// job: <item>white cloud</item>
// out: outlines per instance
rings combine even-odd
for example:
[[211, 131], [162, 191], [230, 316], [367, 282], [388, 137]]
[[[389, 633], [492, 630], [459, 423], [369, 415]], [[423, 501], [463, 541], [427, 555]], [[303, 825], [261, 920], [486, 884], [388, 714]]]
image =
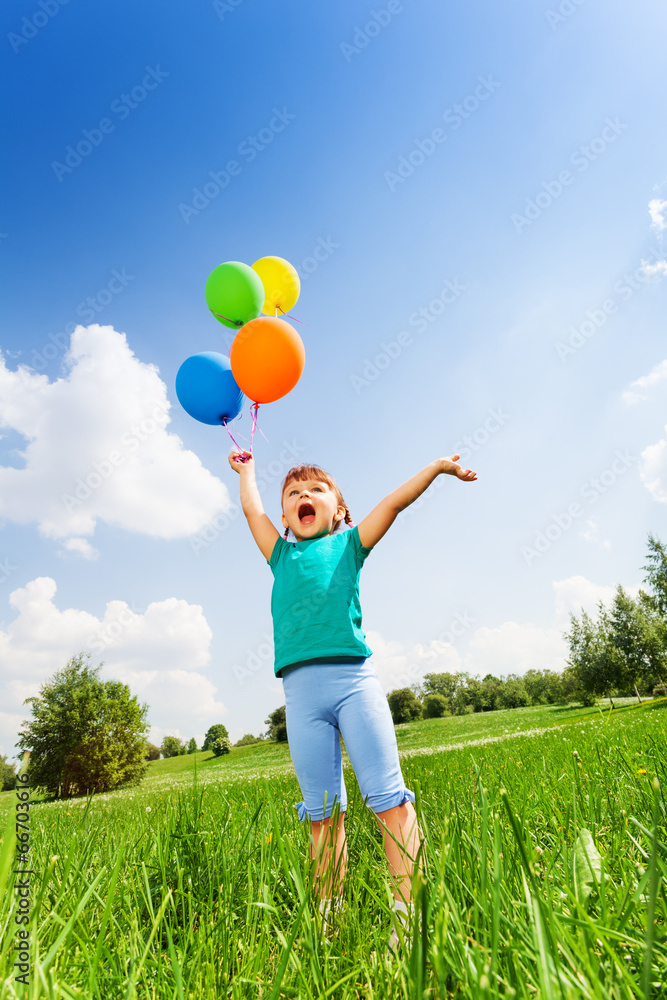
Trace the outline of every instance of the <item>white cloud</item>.
[[660, 232], [667, 228], [667, 220], [666, 216], [667, 208], [667, 200], [653, 199], [649, 203], [648, 207], [651, 220], [651, 228], [658, 232]]
[[631, 383], [629, 388], [622, 395], [622, 401], [629, 405], [647, 400], [654, 389], [661, 383], [667, 379], [667, 359], [658, 364], [646, 375], [642, 376]]
[[86, 539], [73, 537], [68, 539], [64, 543], [65, 550], [74, 552], [89, 560], [96, 559], [98, 552]]
[[68, 550], [90, 559], [96, 553], [83, 536], [91, 536], [98, 520], [128, 530], [166, 539], [186, 537], [200, 530], [211, 519], [231, 506], [228, 491], [221, 481], [204, 468], [195, 453], [185, 450], [179, 437], [166, 429], [170, 421], [167, 389], [155, 366], [138, 360], [128, 346], [125, 335], [108, 326], [76, 327], [65, 360], [67, 374], [53, 381], [25, 367], [10, 372], [0, 354], [0, 427], [13, 429], [26, 439], [22, 468], [0, 467], [0, 516], [19, 523], [36, 522], [42, 535], [64, 540]]
[[[610, 585], [597, 585], [581, 575], [577, 575], [560, 581], [554, 581], [553, 586], [555, 597], [555, 604], [554, 625], [560, 628], [567, 628], [569, 623], [569, 613], [580, 615], [582, 609], [590, 614], [594, 614], [600, 601], [606, 604], [610, 603], [614, 596], [616, 588]], [[625, 588], [631, 593], [631, 588]]]
[[[615, 593], [615, 586], [597, 585], [580, 575], [553, 582], [554, 608], [551, 624], [543, 626], [528, 622], [507, 621], [496, 627], [463, 628], [461, 636], [453, 642], [433, 641], [407, 648], [398, 642], [385, 639], [379, 632], [367, 632], [368, 643], [374, 652], [372, 658], [384, 691], [422, 683], [425, 673], [466, 672], [472, 676], [481, 677], [491, 674], [495, 676], [520, 675], [531, 669], [562, 672], [568, 651], [563, 632], [569, 628], [569, 612], [579, 616], [582, 609], [595, 615], [598, 602], [610, 603]], [[626, 587], [627, 592], [636, 597], [638, 588]]]
[[662, 503], [667, 503], [667, 439], [663, 437], [657, 443], [647, 446], [640, 455], [639, 470], [640, 478], [655, 501]]
[[586, 520], [584, 530], [580, 531], [579, 535], [589, 542], [597, 544], [607, 550], [611, 549], [611, 540], [601, 540], [599, 536], [599, 525], [596, 519], [591, 518]]
[[660, 259], [652, 263], [642, 260], [642, 268], [644, 272], [649, 278], [661, 275], [667, 275], [667, 260], [663, 259]]
[[40, 685], [79, 652], [90, 650], [92, 664], [104, 663], [100, 675], [102, 679], [117, 679], [127, 684], [140, 701], [149, 703], [149, 720], [155, 729], [177, 725], [191, 735], [204, 731], [213, 723], [222, 721], [228, 710], [218, 698], [215, 684], [201, 671], [209, 664], [212, 633], [200, 606], [175, 598], [152, 603], [143, 611], [132, 610], [125, 601], [108, 601], [102, 619], [79, 609], [59, 609], [55, 603], [56, 583], [51, 578], [41, 577], [12, 592], [8, 601], [17, 614], [5, 630], [0, 630], [0, 674], [5, 684], [0, 696], [5, 711], [0, 716], [0, 752], [15, 755], [14, 745], [21, 721], [30, 717], [29, 706], [23, 706], [24, 699], [38, 693]]

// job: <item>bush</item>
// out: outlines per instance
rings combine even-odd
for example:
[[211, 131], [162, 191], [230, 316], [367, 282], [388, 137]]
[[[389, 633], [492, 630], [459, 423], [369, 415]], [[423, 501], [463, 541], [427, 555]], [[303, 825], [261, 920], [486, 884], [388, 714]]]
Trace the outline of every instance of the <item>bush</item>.
[[147, 748], [145, 756], [145, 759], [151, 761], [156, 760], [160, 758], [160, 749], [155, 745], [151, 743], [147, 743]]
[[426, 697], [423, 703], [424, 713], [424, 718], [440, 718], [446, 716], [451, 716], [448, 707], [449, 703], [447, 698], [439, 694], [431, 694]]
[[211, 747], [216, 757], [222, 756], [230, 753], [232, 748], [231, 742], [228, 737], [222, 736], [214, 740]]
[[409, 688], [403, 688], [390, 692], [387, 697], [394, 725], [413, 721], [422, 717], [423, 708], [413, 691]]
[[214, 741], [220, 737], [228, 738], [229, 734], [227, 728], [222, 724], [215, 724], [210, 727], [205, 736], [204, 742], [202, 746], [202, 751], [210, 750]]

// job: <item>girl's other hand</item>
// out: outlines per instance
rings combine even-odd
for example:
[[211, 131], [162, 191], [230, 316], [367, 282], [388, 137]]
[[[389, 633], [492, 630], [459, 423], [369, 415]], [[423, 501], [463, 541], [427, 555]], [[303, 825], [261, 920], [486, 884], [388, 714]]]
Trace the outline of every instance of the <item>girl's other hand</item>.
[[463, 481], [476, 481], [478, 475], [470, 469], [463, 469], [457, 464], [460, 454], [455, 454], [448, 458], [441, 459], [443, 473], [454, 475]]
[[235, 472], [240, 473], [241, 468], [254, 467], [254, 460], [252, 455], [249, 451], [243, 450], [233, 450], [228, 457], [228, 460], [231, 467]]

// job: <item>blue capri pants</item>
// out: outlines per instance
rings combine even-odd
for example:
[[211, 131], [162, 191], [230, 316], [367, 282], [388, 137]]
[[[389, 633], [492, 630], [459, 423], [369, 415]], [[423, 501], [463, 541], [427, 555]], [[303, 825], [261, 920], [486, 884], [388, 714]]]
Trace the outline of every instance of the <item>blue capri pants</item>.
[[376, 813], [416, 800], [414, 793], [406, 788], [401, 770], [391, 712], [371, 658], [356, 662], [314, 663], [283, 668], [282, 675], [286, 704], [286, 721], [290, 753], [304, 801], [295, 804], [301, 821], [308, 819], [319, 821], [331, 815], [335, 802], [339, 802], [341, 814], [347, 809], [347, 795], [343, 774], [340, 741], [341, 733], [365, 803]]

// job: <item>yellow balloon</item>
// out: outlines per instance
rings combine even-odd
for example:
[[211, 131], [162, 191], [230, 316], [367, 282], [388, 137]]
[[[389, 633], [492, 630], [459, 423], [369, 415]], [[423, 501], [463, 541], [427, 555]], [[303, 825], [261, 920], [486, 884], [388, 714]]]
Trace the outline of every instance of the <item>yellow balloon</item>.
[[274, 316], [289, 312], [293, 307], [298, 299], [300, 291], [300, 279], [297, 271], [287, 260], [276, 256], [266, 256], [258, 260], [252, 265], [252, 269], [258, 274], [264, 286], [265, 292], [265, 301], [262, 310], [264, 314]]

